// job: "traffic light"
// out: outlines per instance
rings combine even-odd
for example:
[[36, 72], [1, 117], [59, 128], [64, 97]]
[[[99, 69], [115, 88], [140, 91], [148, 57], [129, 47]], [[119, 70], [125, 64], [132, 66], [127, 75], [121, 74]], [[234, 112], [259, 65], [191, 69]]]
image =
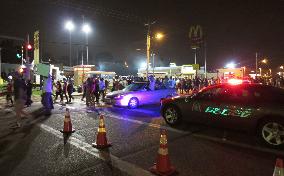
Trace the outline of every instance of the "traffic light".
[[31, 44], [27, 44], [27, 49], [30, 50], [32, 49], [32, 45]]
[[22, 50], [21, 46], [17, 46], [16, 49], [16, 57], [17, 59], [21, 59], [22, 57]]

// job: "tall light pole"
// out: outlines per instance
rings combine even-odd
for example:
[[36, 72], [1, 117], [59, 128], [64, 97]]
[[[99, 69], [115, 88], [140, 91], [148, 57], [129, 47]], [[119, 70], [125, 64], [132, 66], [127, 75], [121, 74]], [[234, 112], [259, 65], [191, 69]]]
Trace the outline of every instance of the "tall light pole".
[[1, 72], [2, 74], [1, 66], [2, 68], [2, 61], [1, 54], [1, 50], [2, 48], [0, 46], [0, 81], [2, 79], [1, 75], [2, 76]]
[[154, 75], [155, 64], [154, 66], [155, 62], [155, 53], [152, 53], [152, 60], [153, 58], [152, 63], [152, 65], [153, 69], [152, 67], [153, 71], [153, 77], [155, 74]]
[[82, 29], [82, 30], [86, 35], [86, 55], [87, 59], [86, 62], [88, 66], [88, 59], [89, 61], [88, 56], [88, 35], [91, 31], [91, 26], [90, 28], [89, 24], [85, 24], [87, 23], [83, 24]]
[[72, 65], [71, 64], [71, 60], [72, 56], [71, 53], [72, 49], [71, 40], [71, 34], [75, 27], [72, 21], [67, 21], [65, 24], [65, 30], [66, 28], [69, 32], [69, 64], [70, 68]]
[[151, 33], [150, 31], [151, 27], [150, 29], [151, 25], [152, 25], [156, 23], [156, 21], [153, 22], [145, 24], [145, 26], [148, 26], [146, 40], [146, 54], [147, 58], [146, 65], [147, 63], [146, 68], [146, 78], [148, 81], [149, 66], [150, 58], [150, 54], [151, 40], [151, 36], [150, 32]]
[[256, 60], [255, 69], [255, 75], [256, 73], [255, 80], [257, 78], [258, 66], [258, 55], [257, 51], [255, 56]]

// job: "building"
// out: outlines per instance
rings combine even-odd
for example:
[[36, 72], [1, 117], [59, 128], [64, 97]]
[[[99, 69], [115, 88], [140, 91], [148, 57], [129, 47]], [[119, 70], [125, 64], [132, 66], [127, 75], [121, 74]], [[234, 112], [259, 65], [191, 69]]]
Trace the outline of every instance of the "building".
[[83, 82], [87, 79], [86, 74], [87, 72], [91, 71], [95, 71], [96, 69], [95, 65], [78, 65], [73, 67], [74, 69], [74, 85], [79, 86], [77, 85], [82, 85]]
[[[196, 75], [196, 73], [198, 77], [204, 77], [204, 69], [196, 70], [195, 66], [196, 67], [197, 66], [193, 64], [190, 64], [186, 65], [178, 66], [174, 63], [170, 63], [170, 66], [168, 67], [149, 67], [148, 72], [149, 75], [153, 75], [154, 72], [155, 77], [160, 78], [164, 78], [165, 76], [182, 77], [194, 78]], [[139, 68], [137, 73], [139, 77], [146, 77], [146, 69], [144, 66], [143, 68]], [[199, 66], [197, 65], [198, 66], [197, 69]]]

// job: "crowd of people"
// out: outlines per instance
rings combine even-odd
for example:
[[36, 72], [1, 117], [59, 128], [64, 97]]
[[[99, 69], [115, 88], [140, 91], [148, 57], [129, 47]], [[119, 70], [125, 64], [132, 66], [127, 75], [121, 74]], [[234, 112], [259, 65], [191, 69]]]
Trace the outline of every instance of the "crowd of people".
[[[120, 90], [129, 85], [133, 82], [146, 81], [146, 78], [138, 77], [128, 77], [124, 78], [116, 76], [112, 81], [99, 77], [87, 78], [78, 92], [82, 91], [83, 93], [80, 101], [85, 101], [87, 107], [95, 108], [95, 104], [105, 100], [106, 93], [109, 91], [115, 91]], [[9, 76], [7, 87], [7, 93], [6, 95], [7, 105], [15, 107], [15, 111], [17, 118], [17, 127], [21, 126], [20, 122], [22, 118], [29, 116], [30, 115], [23, 110], [25, 106], [29, 106], [33, 103], [32, 98], [32, 92], [33, 86], [30, 80], [25, 80], [21, 74], [16, 73], [12, 76]], [[46, 114], [50, 114], [54, 103], [57, 103], [58, 98], [60, 99], [60, 103], [70, 103], [74, 100], [73, 93], [75, 90], [72, 79], [63, 79], [63, 81], [56, 81], [55, 83], [50, 74], [49, 76], [44, 78], [43, 84], [41, 84], [42, 96], [42, 103]], [[205, 87], [221, 83], [226, 79], [216, 79], [212, 78], [210, 79], [197, 77], [193, 78], [183, 77], [185, 78], [176, 78], [166, 76], [163, 78], [156, 78], [151, 75], [148, 80], [149, 82], [149, 89], [154, 90], [161, 87], [168, 88], [175, 88], [181, 94], [188, 94], [196, 92]], [[260, 83], [280, 87], [284, 87], [284, 79], [279, 77], [271, 79], [250, 79], [249, 82]], [[65, 98], [66, 102], [63, 102]]]

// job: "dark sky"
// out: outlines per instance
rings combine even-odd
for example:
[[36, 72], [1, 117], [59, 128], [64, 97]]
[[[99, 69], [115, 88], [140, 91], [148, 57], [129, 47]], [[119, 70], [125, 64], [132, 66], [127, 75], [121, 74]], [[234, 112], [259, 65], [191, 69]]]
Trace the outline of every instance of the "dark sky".
[[[91, 23], [94, 31], [89, 35], [90, 57], [91, 63], [101, 56], [105, 57], [112, 55], [114, 61], [121, 60], [137, 65], [145, 58], [145, 51], [136, 51], [136, 48], [145, 49], [147, 28], [143, 25], [147, 20], [156, 21], [152, 31], [163, 31], [167, 37], [162, 41], [155, 44], [155, 51], [159, 59], [165, 62], [170, 61], [179, 64], [193, 63], [194, 59], [193, 52], [190, 48], [188, 33], [191, 25], [200, 24], [203, 28], [206, 35], [208, 58], [208, 67], [213, 68], [224, 66], [228, 61], [234, 61], [241, 65], [254, 66], [255, 52], [259, 52], [261, 57], [268, 57], [271, 65], [269, 67], [275, 67], [284, 63], [284, 0], [247, 0], [239, 1], [217, 0], [200, 1], [182, 0], [142, 0], [138, 1], [132, 0], [7, 0], [0, 3], [0, 35], [23, 37], [28, 33], [32, 34], [34, 30], [39, 29], [41, 36], [44, 56], [48, 55], [59, 62], [63, 57], [68, 58], [68, 33], [64, 29], [64, 22], [68, 19], [73, 19], [77, 25], [77, 30], [73, 32], [73, 56], [75, 61], [77, 51], [84, 43], [84, 36], [78, 28], [82, 23], [82, 15], [86, 16], [85, 20]], [[203, 49], [198, 52], [198, 60], [203, 66]]]

